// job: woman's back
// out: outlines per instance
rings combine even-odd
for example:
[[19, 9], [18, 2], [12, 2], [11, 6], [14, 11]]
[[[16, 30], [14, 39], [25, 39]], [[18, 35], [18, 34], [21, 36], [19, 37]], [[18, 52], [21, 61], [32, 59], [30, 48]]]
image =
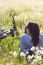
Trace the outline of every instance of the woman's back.
[[[25, 50], [29, 51], [33, 45], [31, 36], [30, 36], [26, 34], [22, 36], [21, 35], [20, 42], [20, 47], [23, 52]], [[40, 34], [39, 39], [39, 46], [42, 47], [43, 47], [43, 34]]]
[[20, 37], [20, 50], [22, 51], [27, 50], [25, 51], [29, 51], [32, 46], [31, 38], [32, 37], [26, 34], [24, 34], [24, 35]]

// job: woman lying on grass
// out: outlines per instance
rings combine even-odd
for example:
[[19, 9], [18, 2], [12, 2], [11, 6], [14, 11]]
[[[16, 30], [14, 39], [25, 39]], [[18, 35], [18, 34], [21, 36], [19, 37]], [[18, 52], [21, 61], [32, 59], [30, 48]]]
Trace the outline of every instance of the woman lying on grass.
[[41, 33], [40, 35], [40, 30], [38, 24], [36, 23], [29, 22], [25, 28], [25, 34], [24, 35], [20, 37], [20, 52], [24, 52], [28, 51], [28, 53], [31, 49], [33, 45], [35, 47], [39, 46], [43, 47], [43, 35]]

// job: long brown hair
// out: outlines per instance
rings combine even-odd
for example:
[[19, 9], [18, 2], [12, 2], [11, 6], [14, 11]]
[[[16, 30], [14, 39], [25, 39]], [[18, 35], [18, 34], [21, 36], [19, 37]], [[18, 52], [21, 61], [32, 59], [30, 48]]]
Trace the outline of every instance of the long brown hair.
[[29, 30], [32, 38], [33, 46], [37, 46], [39, 43], [39, 38], [40, 30], [38, 24], [36, 23], [29, 22], [27, 26], [27, 27]]

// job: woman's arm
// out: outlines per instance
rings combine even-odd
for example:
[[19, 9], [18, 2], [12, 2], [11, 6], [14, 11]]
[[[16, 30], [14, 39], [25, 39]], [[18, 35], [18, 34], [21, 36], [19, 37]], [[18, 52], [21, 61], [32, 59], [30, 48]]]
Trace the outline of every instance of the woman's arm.
[[24, 36], [20, 37], [20, 51], [24, 51], [22, 52], [26, 51], [30, 51], [32, 45], [30, 37], [27, 35], [22, 35]]
[[43, 34], [40, 34], [39, 41], [40, 48], [41, 47], [43, 47]]

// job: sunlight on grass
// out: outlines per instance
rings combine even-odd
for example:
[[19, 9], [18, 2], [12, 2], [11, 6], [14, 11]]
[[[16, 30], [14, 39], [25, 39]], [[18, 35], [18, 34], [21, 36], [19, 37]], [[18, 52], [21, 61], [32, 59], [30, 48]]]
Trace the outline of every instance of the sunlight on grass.
[[[0, 0], [0, 27], [1, 27], [6, 30], [10, 30], [8, 29], [12, 28], [12, 20], [9, 15], [10, 14], [14, 15], [12, 14], [14, 13], [15, 14], [14, 18], [17, 26], [17, 31], [18, 29], [19, 34], [16, 38], [16, 36], [12, 37], [10, 35], [6, 38], [5, 38], [2, 40], [0, 40], [0, 65], [27, 65], [26, 58], [24, 57], [25, 58], [21, 58], [19, 54], [20, 52], [20, 36], [24, 34], [25, 25], [29, 22], [31, 21], [34, 22], [38, 23], [38, 24], [40, 28], [40, 32], [43, 32], [43, 0]], [[41, 60], [41, 61], [33, 65], [43, 65], [43, 60]], [[16, 55], [17, 53], [17, 57]]]

